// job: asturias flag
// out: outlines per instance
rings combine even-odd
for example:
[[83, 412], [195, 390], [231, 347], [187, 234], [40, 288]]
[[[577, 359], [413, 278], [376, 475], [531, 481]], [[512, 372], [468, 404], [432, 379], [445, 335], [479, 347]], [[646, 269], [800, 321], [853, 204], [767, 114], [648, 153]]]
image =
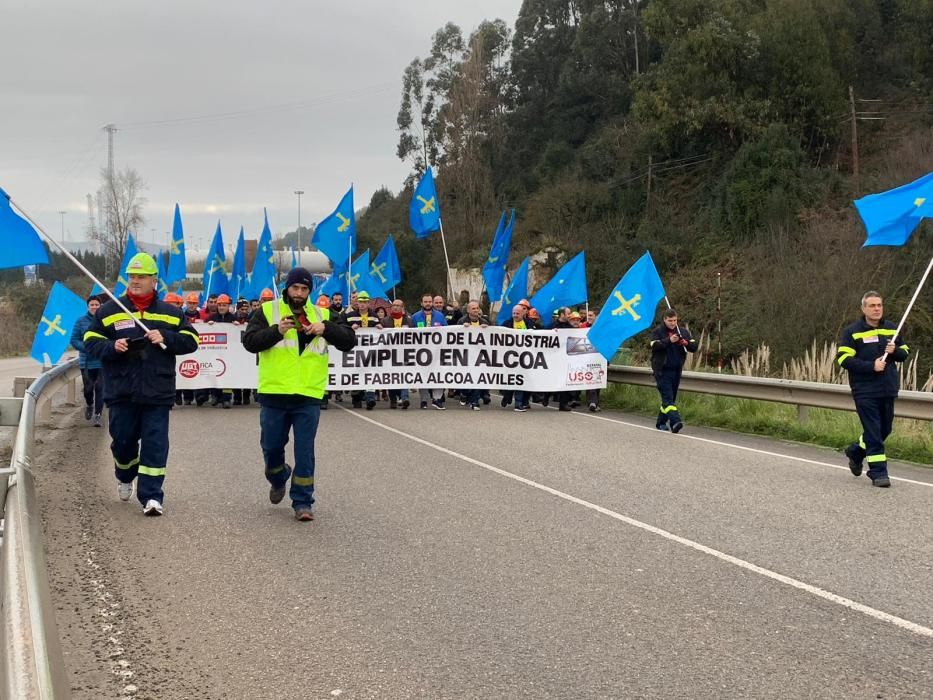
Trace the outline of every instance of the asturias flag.
[[243, 227], [241, 226], [234, 257], [231, 275], [230, 284], [234, 302], [248, 294], [248, 280], [246, 272], [245, 259], [245, 240]]
[[265, 288], [275, 291], [277, 288], [275, 284], [276, 273], [275, 256], [272, 246], [272, 236], [268, 221], [267, 214], [264, 209], [264, 224], [259, 241], [251, 275], [252, 297], [257, 299]]
[[132, 234], [128, 234], [126, 242], [124, 255], [119, 268], [117, 282], [114, 291], [115, 296], [119, 297], [125, 294], [128, 284], [128, 279], [125, 272], [130, 260], [136, 255], [138, 251]]
[[[512, 310], [515, 305], [527, 295], [530, 258], [526, 257], [517, 270], [503, 296], [502, 303], [497, 316], [497, 322], [500, 326], [511, 317]], [[542, 320], [549, 320], [542, 317]]]
[[48, 251], [34, 228], [23, 218], [12, 210], [9, 195], [0, 187], [0, 268], [7, 268], [20, 267], [33, 264], [49, 264]]
[[409, 209], [409, 217], [410, 225], [417, 238], [423, 238], [440, 229], [440, 208], [431, 167], [428, 167], [413, 194]]
[[85, 299], [77, 295], [60, 282], [55, 282], [49, 296], [34, 338], [30, 356], [41, 364], [56, 364], [70, 344], [71, 334], [75, 324], [87, 311]]
[[561, 307], [586, 302], [588, 297], [585, 268], [585, 255], [583, 251], [573, 258], [558, 270], [554, 277], [539, 290], [530, 301], [531, 306], [538, 311], [543, 322], [547, 323], [554, 311]]
[[229, 293], [228, 280], [225, 268], [225, 254], [222, 235], [221, 225], [219, 221], [207, 256], [205, 260], [205, 265], [202, 279], [205, 298], [213, 294]]
[[482, 269], [482, 273], [485, 283], [488, 296], [490, 302], [495, 302], [500, 300], [502, 294], [506, 267], [509, 256], [512, 236], [515, 219], [515, 213], [513, 208], [508, 224], [505, 224], [505, 211], [501, 216], [487, 260]]
[[653, 323], [656, 307], [665, 295], [664, 287], [650, 253], [646, 252], [628, 271], [618, 283], [604, 304], [594, 324], [588, 331], [588, 340], [609, 362], [622, 343], [628, 338], [646, 329]]
[[933, 217], [933, 171], [912, 183], [884, 192], [863, 197], [855, 201], [855, 205], [869, 234], [863, 246], [883, 245], [888, 246], [903, 246], [923, 219]]
[[166, 284], [170, 285], [175, 282], [185, 280], [187, 272], [186, 267], [186, 259], [184, 237], [179, 205], [176, 202], [174, 218], [171, 245], [169, 255], [168, 265], [166, 269]]
[[376, 258], [372, 261], [370, 268], [370, 275], [379, 282], [383, 290], [387, 291], [401, 282], [401, 275], [398, 257], [393, 238], [390, 234], [388, 238]]
[[336, 209], [316, 226], [312, 238], [312, 244], [327, 255], [336, 267], [346, 267], [356, 249], [356, 225], [353, 204], [353, 189], [352, 184], [350, 188], [341, 200]]

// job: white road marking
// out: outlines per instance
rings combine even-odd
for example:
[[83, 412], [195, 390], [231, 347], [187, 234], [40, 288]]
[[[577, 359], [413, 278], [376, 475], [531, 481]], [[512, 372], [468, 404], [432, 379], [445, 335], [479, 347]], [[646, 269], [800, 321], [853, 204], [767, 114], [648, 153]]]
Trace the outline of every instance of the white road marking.
[[[663, 439], [689, 439], [710, 444], [726, 447], [799, 462], [849, 471], [848, 466], [839, 465], [801, 457], [725, 442], [683, 433], [672, 435], [663, 431], [659, 431], [653, 427], [636, 424], [625, 421], [581, 411], [572, 413], [581, 417], [606, 421], [656, 433]], [[901, 477], [891, 476], [890, 480], [933, 488], [933, 483], [910, 479]]]
[[385, 424], [340, 406], [345, 411], [354, 417], [380, 428], [442, 453], [552, 495], [686, 547], [714, 557], [725, 562], [811, 594], [833, 603], [843, 606], [878, 620], [892, 624], [901, 629], [923, 637], [933, 638], [933, 629], [874, 608], [815, 586], [757, 565], [598, 505], [462, 454]]

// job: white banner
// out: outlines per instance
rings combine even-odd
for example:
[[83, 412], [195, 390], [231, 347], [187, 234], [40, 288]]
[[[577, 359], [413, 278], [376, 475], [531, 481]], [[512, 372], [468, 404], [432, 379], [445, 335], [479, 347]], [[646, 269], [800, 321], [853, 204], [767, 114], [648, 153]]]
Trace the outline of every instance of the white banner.
[[[484, 328], [451, 326], [436, 328], [363, 329], [357, 331], [358, 345], [348, 353], [341, 353], [331, 346], [329, 356], [330, 374], [328, 388], [334, 390], [409, 388], [476, 388], [538, 391], [558, 391], [605, 387], [607, 382], [606, 361], [588, 342], [586, 329], [566, 329], [542, 331], [526, 331], [497, 327]], [[255, 388], [257, 384], [256, 356], [244, 350], [241, 339], [245, 326], [219, 324], [194, 324], [201, 336], [201, 345], [195, 354], [177, 358], [177, 388], [182, 389], [207, 388]]]

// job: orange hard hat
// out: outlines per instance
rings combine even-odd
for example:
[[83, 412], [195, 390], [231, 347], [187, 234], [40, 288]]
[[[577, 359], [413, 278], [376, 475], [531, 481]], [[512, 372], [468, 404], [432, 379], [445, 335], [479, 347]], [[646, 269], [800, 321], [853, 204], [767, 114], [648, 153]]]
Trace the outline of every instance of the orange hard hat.
[[540, 315], [537, 309], [531, 308], [528, 312], [528, 317], [532, 319], [536, 319], [540, 318]]
[[186, 301], [189, 302], [193, 302], [198, 303], [199, 301], [199, 295], [195, 292], [190, 292], [187, 297]]
[[330, 308], [330, 298], [325, 294], [321, 294], [315, 304], [319, 307], [326, 308]]
[[231, 298], [226, 294], [220, 294], [216, 300], [218, 304], [231, 304]]
[[169, 292], [165, 295], [163, 300], [167, 303], [177, 303], [182, 301], [181, 297], [173, 292]]
[[260, 298], [262, 300], [270, 300], [274, 298], [274, 295], [271, 289], [266, 288], [261, 291]]
[[531, 308], [530, 302], [526, 299], [523, 299], [518, 302], [518, 305], [523, 306], [527, 309]]

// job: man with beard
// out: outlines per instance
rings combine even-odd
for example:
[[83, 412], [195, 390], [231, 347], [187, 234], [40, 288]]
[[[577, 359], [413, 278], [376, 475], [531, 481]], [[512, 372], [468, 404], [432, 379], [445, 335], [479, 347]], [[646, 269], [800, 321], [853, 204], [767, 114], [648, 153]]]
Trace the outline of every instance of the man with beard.
[[[330, 310], [314, 306], [308, 298], [313, 284], [311, 275], [305, 268], [294, 268], [288, 274], [282, 299], [264, 303], [260, 311], [251, 318], [243, 338], [244, 348], [259, 355], [258, 401], [260, 405], [261, 446], [263, 453], [266, 479], [270, 483], [269, 500], [275, 505], [283, 500], [291, 476], [290, 496], [296, 520], [313, 521], [315, 455], [314, 442], [328, 378], [328, 343], [345, 352], [356, 346], [356, 335], [351, 327], [331, 321]], [[285, 461], [285, 449], [291, 430], [294, 440], [294, 471]]]
[[[423, 294], [421, 303], [422, 309], [411, 316], [411, 326], [417, 328], [447, 326], [446, 320], [443, 310], [437, 310], [434, 304], [434, 297], [429, 294]], [[439, 410], [445, 410], [445, 390], [441, 388], [435, 389], [427, 389], [421, 388], [419, 392], [421, 409], [427, 409], [429, 400], [434, 407]], [[443, 298], [438, 296], [442, 307], [443, 307]]]

